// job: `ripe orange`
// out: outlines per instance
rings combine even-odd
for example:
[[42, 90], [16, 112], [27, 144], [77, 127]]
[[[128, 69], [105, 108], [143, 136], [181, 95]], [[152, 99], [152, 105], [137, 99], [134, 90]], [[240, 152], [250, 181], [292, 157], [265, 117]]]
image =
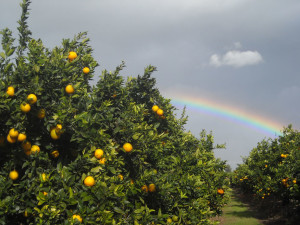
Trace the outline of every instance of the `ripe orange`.
[[101, 149], [96, 149], [95, 153], [94, 154], [97, 159], [101, 159], [104, 153], [105, 152]]
[[68, 57], [70, 61], [75, 60], [73, 59], [77, 58], [77, 53], [73, 51], [69, 52], [69, 53]]
[[14, 87], [10, 86], [7, 88], [7, 89], [6, 93], [11, 97], [15, 96], [14, 95]]
[[148, 188], [147, 185], [143, 185], [141, 188], [141, 190], [147, 193], [148, 192]]
[[26, 140], [27, 137], [26, 134], [20, 133], [18, 136], [17, 140], [19, 141], [17, 142], [22, 142]]
[[130, 143], [126, 143], [123, 145], [123, 149], [127, 152], [131, 152], [133, 148], [131, 144]]
[[42, 179], [43, 181], [47, 181], [47, 176], [44, 172], [42, 175]]
[[218, 194], [223, 195], [224, 194], [224, 190], [223, 189], [219, 189], [217, 190]]
[[154, 112], [158, 112], [156, 111], [160, 108], [156, 105], [155, 104], [152, 108], [153, 113]]
[[149, 192], [155, 192], [156, 191], [156, 187], [155, 184], [151, 183], [153, 184], [150, 184], [148, 190], [149, 188]]
[[101, 158], [99, 161], [100, 164], [105, 165], [106, 159], [105, 158]]
[[9, 135], [7, 135], [7, 141], [12, 144], [16, 142], [17, 140], [17, 138], [11, 138], [11, 136]]
[[59, 151], [57, 150], [55, 150], [51, 152], [51, 156], [54, 158], [57, 158], [59, 155]]
[[35, 154], [36, 152], [37, 154], [41, 151], [40, 150], [39, 146], [35, 145], [32, 145], [31, 149], [31, 153]]
[[124, 178], [122, 174], [119, 174], [118, 176], [120, 180], [123, 180]]
[[28, 141], [26, 141], [22, 143], [22, 147], [26, 153], [28, 150], [30, 153], [31, 147], [31, 143]]
[[297, 182], [296, 178], [295, 180], [294, 178], [293, 183], [296, 184]]
[[84, 179], [84, 183], [86, 187], [87, 186], [90, 187], [95, 185], [95, 181], [93, 177], [92, 176], [88, 176]]
[[31, 104], [33, 104], [37, 102], [37, 98], [35, 94], [29, 94], [27, 97], [27, 101]]
[[163, 111], [162, 109], [158, 109], [156, 112], [158, 116], [162, 116], [164, 112]]
[[19, 174], [18, 173], [16, 170], [14, 170], [9, 173], [9, 177], [11, 180], [15, 180], [18, 179]]
[[80, 215], [77, 215], [75, 213], [72, 217], [74, 221], [77, 220], [81, 223], [82, 223], [82, 219]]
[[56, 140], [60, 138], [60, 134], [56, 132], [56, 129], [54, 128], [52, 128], [50, 132], [50, 135], [52, 139]]
[[86, 74], [87, 74], [91, 71], [90, 70], [88, 67], [84, 67], [83, 69], [83, 73]]
[[9, 134], [11, 138], [17, 138], [19, 134], [19, 132], [13, 128], [11, 130], [10, 128]]
[[39, 119], [43, 119], [44, 118], [46, 113], [45, 109], [40, 109], [37, 114], [37, 116]]
[[21, 111], [25, 113], [27, 113], [31, 110], [31, 106], [27, 103], [22, 103], [20, 106]]
[[73, 94], [74, 93], [74, 89], [72, 85], [70, 84], [66, 86], [65, 90], [67, 94]]
[[49, 194], [47, 192], [43, 192], [43, 195], [46, 196]]

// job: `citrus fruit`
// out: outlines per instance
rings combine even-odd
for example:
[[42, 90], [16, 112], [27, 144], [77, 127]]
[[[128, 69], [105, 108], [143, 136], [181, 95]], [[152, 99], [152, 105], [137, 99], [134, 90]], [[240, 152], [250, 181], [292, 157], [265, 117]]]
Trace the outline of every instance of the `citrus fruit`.
[[123, 149], [127, 152], [131, 152], [133, 148], [131, 144], [130, 143], [126, 143], [123, 145]]
[[7, 93], [10, 97], [14, 96], [14, 87], [10, 86], [7, 88], [6, 94]]
[[31, 106], [27, 103], [22, 103], [20, 106], [21, 111], [25, 113], [29, 112], [31, 110]]
[[86, 187], [87, 186], [90, 187], [95, 185], [95, 181], [93, 177], [92, 176], [88, 176], [84, 179], [84, 183]]
[[177, 222], [179, 218], [177, 218], [179, 217], [175, 215], [172, 217], [172, 221]]
[[86, 74], [87, 74], [91, 71], [90, 70], [88, 67], [84, 67], [83, 69], [83, 73]]
[[49, 194], [47, 192], [43, 192], [43, 195], [46, 196]]
[[13, 128], [11, 130], [10, 128], [9, 134], [11, 138], [17, 138], [19, 134], [19, 132]]
[[223, 189], [219, 189], [217, 190], [218, 194], [223, 195], [224, 194], [224, 190]]
[[143, 185], [141, 188], [141, 190], [147, 193], [148, 192], [148, 188], [147, 185]]
[[54, 158], [57, 158], [59, 155], [59, 151], [57, 150], [55, 150], [51, 152], [51, 156]]
[[122, 174], [119, 174], [118, 176], [120, 180], [123, 180], [124, 178]]
[[168, 218], [167, 221], [168, 224], [173, 222], [171, 218]]
[[163, 111], [162, 109], [158, 109], [156, 112], [158, 116], [162, 116], [164, 112]]
[[101, 159], [104, 153], [102, 149], [96, 149], [95, 153], [94, 154], [97, 159]]
[[17, 138], [11, 138], [11, 136], [9, 135], [7, 135], [7, 141], [12, 144], [13, 142], [14, 144], [17, 140]]
[[148, 190], [149, 188], [149, 192], [155, 192], [156, 188], [155, 184], [151, 183], [153, 184], [150, 184]]
[[68, 57], [70, 61], [75, 60], [73, 59], [77, 58], [77, 53], [73, 51], [69, 52], [69, 53]]
[[39, 119], [43, 119], [44, 118], [46, 113], [45, 109], [40, 109], [37, 114], [37, 116]]
[[47, 176], [44, 172], [42, 175], [42, 180], [45, 181], [47, 180]]
[[130, 181], [130, 184], [134, 184], [134, 180], [132, 178]]
[[106, 158], [101, 158], [99, 161], [100, 164], [105, 165]]
[[82, 223], [82, 219], [80, 215], [73, 214], [75, 215], [72, 216], [73, 220], [77, 220], [81, 223]]
[[37, 98], [35, 94], [29, 94], [27, 97], [27, 101], [31, 104], [33, 104], [37, 102]]
[[18, 173], [16, 170], [11, 171], [9, 174], [9, 178], [13, 180], [14, 180], [18, 179], [19, 174]]
[[21, 142], [25, 141], [27, 137], [26, 134], [20, 133], [18, 136], [17, 140], [20, 142]]
[[36, 154], [34, 153], [39, 153], [40, 151], [40, 150], [39, 146], [35, 145], [32, 145], [31, 149], [31, 153]]
[[65, 90], [67, 94], [73, 94], [74, 93], [74, 89], [72, 85], [70, 85], [70, 84], [66, 86]]
[[31, 143], [28, 141], [26, 141], [22, 143], [22, 147], [24, 150], [25, 151], [30, 151], [31, 149]]
[[153, 113], [154, 112], [157, 112], [159, 108], [157, 105], [154, 105], [152, 108]]
[[50, 134], [51, 138], [55, 140], [59, 139], [60, 137], [60, 133], [59, 135], [56, 131], [56, 129], [51, 129]]

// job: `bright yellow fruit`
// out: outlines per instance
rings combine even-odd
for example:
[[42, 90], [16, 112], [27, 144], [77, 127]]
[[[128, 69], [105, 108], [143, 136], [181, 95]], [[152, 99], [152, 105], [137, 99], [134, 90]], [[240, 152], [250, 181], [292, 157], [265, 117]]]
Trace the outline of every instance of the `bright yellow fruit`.
[[156, 112], [158, 116], [162, 116], [164, 112], [163, 111], [162, 109], [158, 109]]
[[87, 186], [90, 187], [95, 185], [95, 181], [93, 177], [92, 176], [88, 176], [84, 179], [84, 183], [86, 187]]
[[77, 220], [81, 223], [82, 223], [82, 219], [80, 215], [78, 215], [74, 214], [72, 218], [74, 219], [72, 220]]
[[14, 170], [10, 172], [9, 175], [10, 179], [14, 180], [18, 179], [19, 174], [18, 173], [16, 170]]
[[44, 172], [42, 175], [42, 179], [43, 181], [47, 181], [47, 176]]
[[91, 71], [90, 70], [88, 67], [84, 67], [83, 69], [83, 73], [86, 74], [87, 74]]
[[107, 158], [101, 158], [99, 161], [100, 164], [105, 165], [106, 159]]
[[67, 94], [73, 94], [74, 93], [74, 89], [72, 85], [70, 85], [70, 84], [66, 86], [65, 90]]
[[55, 128], [53, 129], [51, 129], [50, 134], [51, 138], [55, 140], [59, 139], [60, 138], [60, 134], [57, 133]]
[[36, 152], [37, 154], [41, 151], [40, 150], [39, 146], [35, 145], [32, 145], [31, 149], [31, 153], [35, 154]]
[[70, 53], [69, 51], [69, 56], [67, 57], [71, 60], [75, 60], [73, 59], [77, 58], [77, 53], [73, 51], [71, 51]]
[[152, 108], [153, 113], [154, 112], [158, 112], [156, 111], [160, 108], [156, 105], [155, 104]]
[[155, 184], [150, 184], [148, 190], [149, 188], [149, 192], [155, 192], [156, 191], [156, 187]]
[[168, 225], [169, 224], [173, 222], [171, 218], [168, 218], [167, 221]]
[[131, 144], [130, 143], [126, 143], [123, 145], [123, 149], [127, 152], [131, 152], [133, 148]]
[[29, 94], [27, 97], [27, 101], [31, 104], [33, 104], [37, 102], [37, 98], [35, 94]]
[[17, 142], [22, 142], [26, 140], [27, 137], [26, 134], [20, 133], [18, 136], [17, 140], [19, 141]]
[[20, 106], [21, 111], [25, 113], [28, 113], [31, 109], [31, 108], [30, 104], [26, 103], [22, 103]]
[[123, 180], [124, 178], [122, 174], [119, 174], [118, 176], [120, 180]]
[[147, 185], [143, 185], [141, 188], [141, 190], [147, 193], [148, 192], [148, 188]]
[[7, 93], [10, 97], [14, 96], [14, 87], [10, 86], [7, 88], [6, 94]]
[[9, 135], [7, 135], [7, 141], [12, 144], [16, 142], [17, 140], [17, 138], [11, 138], [11, 136]]
[[101, 149], [96, 149], [95, 153], [94, 154], [97, 159], [101, 159], [104, 153], [105, 152]]
[[11, 130], [10, 128], [9, 134], [11, 138], [17, 138], [19, 134], [19, 132], [13, 128]]

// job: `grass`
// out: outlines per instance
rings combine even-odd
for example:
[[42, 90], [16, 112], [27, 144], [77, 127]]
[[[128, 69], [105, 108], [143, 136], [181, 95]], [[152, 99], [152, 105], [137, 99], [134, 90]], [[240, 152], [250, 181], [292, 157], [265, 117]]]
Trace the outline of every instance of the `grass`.
[[220, 225], [260, 225], [264, 224], [254, 217], [256, 213], [252, 211], [247, 204], [241, 202], [232, 190], [230, 194], [232, 196], [231, 197], [230, 201], [227, 206], [223, 209], [223, 214], [221, 218], [220, 219]]

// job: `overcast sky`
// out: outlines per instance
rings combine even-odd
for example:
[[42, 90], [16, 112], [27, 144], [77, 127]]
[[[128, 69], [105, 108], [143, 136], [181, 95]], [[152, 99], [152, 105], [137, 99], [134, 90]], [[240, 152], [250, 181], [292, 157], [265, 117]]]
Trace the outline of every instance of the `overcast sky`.
[[[253, 116], [266, 119], [285, 127], [291, 123], [296, 130], [300, 129], [300, 75], [300, 0], [157, 0], [50, 0], [31, 0], [29, 24], [34, 38], [41, 38], [47, 48], [60, 45], [63, 38], [72, 38], [81, 31], [88, 31], [95, 58], [100, 64], [98, 72], [104, 69], [112, 70], [124, 60], [127, 66], [121, 74], [125, 76], [135, 76], [143, 73], [144, 68], [150, 64], [157, 66], [158, 71], [153, 74], [157, 81], [157, 86], [164, 96], [172, 99], [181, 94], [207, 100], [215, 105], [220, 104], [243, 111]], [[257, 142], [269, 137], [274, 138], [273, 134], [264, 133], [233, 121], [194, 109], [186, 105], [189, 118], [186, 128], [198, 137], [201, 130], [212, 131], [216, 143], [226, 143], [227, 149], [215, 151], [217, 157], [227, 161], [233, 167], [242, 162], [241, 156], [247, 156], [250, 150], [256, 146]], [[0, 0], [0, 28], [10, 27], [17, 38], [16, 28], [21, 11], [19, 6], [20, 0]], [[183, 106], [176, 103], [179, 115]]]

